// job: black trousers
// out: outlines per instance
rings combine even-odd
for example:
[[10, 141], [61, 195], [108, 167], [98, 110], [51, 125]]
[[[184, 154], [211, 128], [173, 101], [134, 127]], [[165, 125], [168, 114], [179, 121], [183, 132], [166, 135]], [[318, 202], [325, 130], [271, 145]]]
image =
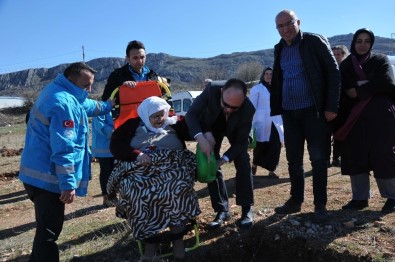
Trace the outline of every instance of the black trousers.
[[107, 195], [107, 186], [108, 180], [110, 176], [115, 164], [114, 163], [115, 161], [113, 157], [106, 157], [108, 158], [102, 157], [97, 157], [100, 167], [100, 175], [99, 177], [101, 190], [103, 195]]
[[304, 201], [305, 178], [304, 171], [304, 154], [305, 142], [307, 142], [307, 147], [312, 168], [313, 178], [313, 185], [314, 203], [316, 207], [321, 207], [326, 206], [327, 200], [327, 159], [327, 150], [329, 146], [328, 139], [329, 134], [327, 122], [322, 113], [317, 119], [317, 112], [313, 106], [308, 108], [293, 110], [284, 110], [282, 115], [284, 127], [284, 134], [286, 150], [286, 155], [288, 163], [288, 168], [291, 184], [291, 197], [295, 200], [301, 203]]
[[[253, 180], [251, 170], [250, 159], [247, 150], [234, 159], [234, 164], [236, 171], [236, 179], [235, 183], [236, 187], [236, 204], [240, 206], [253, 206]], [[225, 211], [229, 211], [229, 204], [227, 190], [223, 175], [220, 169], [217, 173], [217, 179], [210, 183], [208, 183], [208, 187], [212, 206], [215, 212]], [[219, 153], [223, 138], [223, 136], [214, 134], [214, 136], [216, 143], [214, 150], [216, 156], [216, 160], [220, 158]]]
[[33, 243], [32, 252], [29, 261], [32, 262], [43, 262], [41, 261], [55, 262], [59, 261], [59, 251], [56, 242], [62, 230], [64, 219], [65, 204], [59, 200], [60, 194], [53, 193], [27, 184], [24, 184], [25, 189], [29, 197], [34, 204], [36, 224], [36, 231]]

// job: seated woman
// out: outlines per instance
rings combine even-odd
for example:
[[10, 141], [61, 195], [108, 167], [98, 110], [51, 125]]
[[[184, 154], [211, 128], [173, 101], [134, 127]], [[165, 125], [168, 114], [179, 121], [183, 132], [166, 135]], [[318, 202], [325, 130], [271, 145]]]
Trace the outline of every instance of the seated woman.
[[176, 259], [183, 259], [185, 254], [182, 236], [186, 223], [201, 212], [198, 203], [197, 195], [193, 188], [195, 179], [196, 163], [195, 156], [191, 151], [187, 150], [184, 141], [190, 139], [186, 125], [183, 121], [177, 121], [177, 117], [168, 117], [170, 106], [164, 99], [157, 97], [149, 97], [142, 102], [138, 109], [139, 118], [130, 119], [115, 130], [111, 138], [110, 149], [114, 157], [118, 160], [107, 185], [109, 200], [114, 199], [118, 193], [118, 201], [116, 201], [116, 215], [123, 218], [127, 218], [135, 240], [145, 240], [145, 250], [142, 261], [151, 261], [156, 253], [157, 245], [153, 240], [155, 236], [168, 227], [170, 227], [170, 233], [180, 236], [173, 243], [173, 254]]

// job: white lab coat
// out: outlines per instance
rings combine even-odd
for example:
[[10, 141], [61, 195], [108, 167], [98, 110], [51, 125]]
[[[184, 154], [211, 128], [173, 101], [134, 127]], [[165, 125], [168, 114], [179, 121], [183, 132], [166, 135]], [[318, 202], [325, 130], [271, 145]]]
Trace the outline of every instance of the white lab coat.
[[265, 142], [269, 141], [271, 132], [271, 127], [273, 123], [278, 131], [281, 143], [284, 143], [284, 136], [282, 116], [278, 115], [274, 116], [270, 116], [270, 93], [266, 87], [261, 82], [251, 88], [249, 98], [256, 110], [253, 118], [252, 127], [255, 128], [256, 136], [256, 140], [259, 142]]

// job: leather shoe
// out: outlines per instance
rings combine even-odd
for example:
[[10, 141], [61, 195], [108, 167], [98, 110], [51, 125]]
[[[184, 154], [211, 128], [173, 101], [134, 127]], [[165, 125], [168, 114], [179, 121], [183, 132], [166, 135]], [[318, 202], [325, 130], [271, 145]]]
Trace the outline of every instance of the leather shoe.
[[222, 225], [224, 221], [228, 220], [230, 217], [230, 216], [229, 212], [225, 211], [222, 211], [218, 212], [214, 220], [207, 225], [207, 227], [213, 229], [218, 228]]
[[368, 200], [351, 200], [351, 201], [346, 204], [347, 205], [342, 206], [342, 209], [345, 210], [361, 210], [368, 206]]
[[387, 200], [381, 211], [382, 213], [387, 214], [391, 213], [395, 211], [395, 199], [387, 199]]
[[284, 205], [276, 207], [274, 211], [278, 214], [287, 214], [296, 213], [301, 211], [301, 202], [299, 202], [292, 198], [291, 198], [285, 202]]
[[243, 206], [242, 209], [242, 213], [241, 218], [236, 221], [236, 226], [237, 226], [242, 229], [247, 229], [252, 227], [253, 223], [253, 210], [252, 206]]
[[313, 222], [318, 223], [323, 223], [328, 221], [329, 217], [329, 215], [325, 206], [317, 207], [316, 205], [313, 218]]
[[279, 177], [274, 171], [270, 171], [268, 175], [269, 178], [275, 179], [279, 179]]

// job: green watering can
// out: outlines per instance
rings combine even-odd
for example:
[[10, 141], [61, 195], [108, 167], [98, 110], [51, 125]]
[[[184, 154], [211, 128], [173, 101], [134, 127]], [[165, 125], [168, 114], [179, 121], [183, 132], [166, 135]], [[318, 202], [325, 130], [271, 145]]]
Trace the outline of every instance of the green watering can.
[[214, 153], [211, 154], [210, 158], [210, 162], [208, 162], [207, 156], [201, 150], [199, 144], [197, 144], [196, 151], [197, 173], [197, 180], [202, 183], [209, 183], [215, 180], [216, 178], [217, 166], [217, 162]]

